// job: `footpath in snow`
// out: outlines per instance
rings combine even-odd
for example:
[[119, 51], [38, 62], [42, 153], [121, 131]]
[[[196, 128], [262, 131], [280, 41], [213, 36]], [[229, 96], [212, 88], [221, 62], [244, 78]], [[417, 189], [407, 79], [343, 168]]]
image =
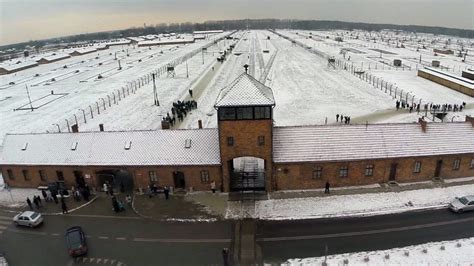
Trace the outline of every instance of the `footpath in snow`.
[[332, 217], [355, 216], [366, 216], [382, 214], [396, 213], [415, 210], [445, 207], [450, 202], [456, 197], [467, 195], [474, 194], [474, 184], [465, 185], [394, 192], [369, 193], [363, 194], [340, 195], [321, 197], [293, 198], [289, 199], [273, 199], [256, 201], [255, 206], [251, 205], [241, 205], [240, 202], [229, 202], [227, 211], [226, 218], [241, 218], [246, 217], [270, 220], [303, 219], [328, 218]]
[[384, 250], [333, 255], [326, 257], [318, 257], [299, 259], [291, 259], [282, 265], [323, 265], [324, 260], [329, 265], [415, 265], [419, 266], [426, 265], [473, 265], [474, 251], [474, 238], [467, 238], [452, 241], [432, 242], [424, 244]]

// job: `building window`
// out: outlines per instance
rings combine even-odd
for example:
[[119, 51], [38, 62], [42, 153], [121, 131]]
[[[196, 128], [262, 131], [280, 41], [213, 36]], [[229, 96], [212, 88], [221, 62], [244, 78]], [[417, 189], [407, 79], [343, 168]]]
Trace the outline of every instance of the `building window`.
[[30, 178], [28, 170], [22, 170], [22, 173], [25, 180], [28, 181], [32, 179]]
[[47, 181], [47, 178], [45, 174], [44, 170], [39, 170], [39, 174], [41, 182], [42, 181]]
[[10, 180], [14, 180], [15, 178], [12, 170], [10, 169], [8, 169], [7, 172], [8, 176]]
[[157, 175], [155, 171], [149, 171], [149, 176], [150, 182], [157, 182], [158, 180], [158, 179]]
[[258, 145], [260, 146], [264, 146], [265, 144], [265, 137], [263, 136], [258, 136]]
[[374, 165], [372, 164], [368, 164], [367, 166], [366, 164], [365, 175], [366, 176], [373, 176]]
[[473, 169], [474, 169], [474, 159], [471, 159], [470, 164], [470, 168]]
[[421, 163], [420, 161], [416, 161], [415, 163], [413, 172], [416, 173], [420, 173], [421, 171]]
[[234, 138], [232, 137], [227, 137], [227, 145], [229, 146], [233, 146], [234, 144]]
[[64, 181], [64, 176], [63, 171], [56, 171], [57, 177], [58, 180], [60, 181]]
[[339, 177], [344, 178], [348, 177], [348, 166], [344, 166], [340, 168], [339, 171]]
[[460, 168], [460, 164], [461, 160], [459, 159], [455, 159], [453, 162], [453, 170], [459, 170]]
[[323, 168], [320, 166], [316, 167], [315, 167], [314, 171], [313, 169], [312, 178], [315, 179], [321, 179], [322, 177], [322, 172]]
[[201, 170], [201, 182], [206, 183], [210, 182], [209, 181], [209, 172], [207, 170], [203, 170], [202, 172]]

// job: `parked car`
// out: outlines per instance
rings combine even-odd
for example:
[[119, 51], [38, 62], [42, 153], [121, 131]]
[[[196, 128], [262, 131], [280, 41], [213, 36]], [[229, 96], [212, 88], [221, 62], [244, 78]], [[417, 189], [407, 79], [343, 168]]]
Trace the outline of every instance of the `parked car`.
[[41, 214], [37, 212], [29, 211], [25, 211], [14, 216], [13, 218], [13, 222], [17, 225], [32, 227], [35, 227], [39, 225], [43, 222], [43, 218]]
[[87, 254], [88, 248], [86, 243], [86, 239], [85, 234], [80, 226], [75, 226], [68, 229], [67, 230], [65, 235], [67, 248], [70, 256], [75, 257], [85, 255]]
[[456, 199], [449, 204], [449, 208], [453, 211], [459, 213], [461, 213], [465, 211], [473, 211], [474, 209], [474, 195], [468, 195], [470, 196], [459, 197], [461, 198], [456, 197]]

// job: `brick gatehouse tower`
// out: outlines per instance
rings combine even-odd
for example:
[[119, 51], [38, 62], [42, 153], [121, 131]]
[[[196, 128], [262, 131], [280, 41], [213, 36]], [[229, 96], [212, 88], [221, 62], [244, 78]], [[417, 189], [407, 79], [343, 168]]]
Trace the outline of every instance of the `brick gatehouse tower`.
[[250, 75], [244, 73], [220, 92], [215, 105], [218, 113], [218, 125], [223, 187], [223, 191], [261, 190], [272, 191], [272, 143], [273, 129], [272, 110], [275, 105], [272, 90], [261, 83]]

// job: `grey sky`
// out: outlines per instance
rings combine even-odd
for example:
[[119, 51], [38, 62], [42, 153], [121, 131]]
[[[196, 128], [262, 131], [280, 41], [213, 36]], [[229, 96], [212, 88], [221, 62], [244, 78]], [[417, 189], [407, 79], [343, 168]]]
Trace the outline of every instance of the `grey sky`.
[[202, 22], [207, 20], [253, 18], [282, 18], [332, 20], [378, 23], [409, 24], [474, 29], [474, 0], [468, 0], [252, 0], [127, 0], [0, 0], [0, 45], [5, 44], [38, 39], [82, 33], [119, 29], [160, 23], [165, 22]]

